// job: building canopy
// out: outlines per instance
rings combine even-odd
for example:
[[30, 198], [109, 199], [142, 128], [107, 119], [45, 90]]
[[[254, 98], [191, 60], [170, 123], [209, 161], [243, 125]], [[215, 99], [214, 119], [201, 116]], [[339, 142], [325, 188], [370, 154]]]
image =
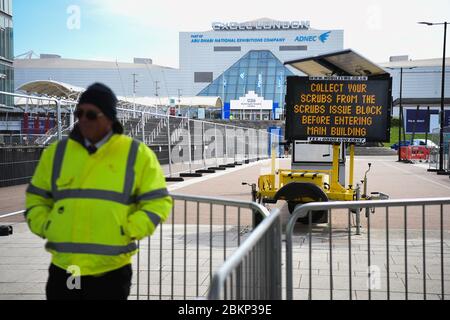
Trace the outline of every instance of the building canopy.
[[[135, 104], [139, 106], [149, 107], [160, 106], [199, 107], [222, 108], [222, 99], [219, 97], [204, 96], [188, 97], [179, 97], [175, 98], [169, 97], [126, 97], [118, 96], [119, 106], [128, 106]], [[39, 80], [27, 83], [18, 88], [17, 91], [20, 91], [30, 95], [35, 95], [55, 98], [69, 100], [77, 101], [81, 93], [85, 91], [85, 88], [77, 87], [66, 83], [49, 80]]]
[[27, 94], [34, 95], [40, 95], [50, 97], [65, 99], [70, 99], [77, 100], [79, 95], [86, 89], [74, 86], [61, 82], [54, 81], [50, 80], [39, 80], [26, 83], [17, 89], [17, 91], [21, 91]]

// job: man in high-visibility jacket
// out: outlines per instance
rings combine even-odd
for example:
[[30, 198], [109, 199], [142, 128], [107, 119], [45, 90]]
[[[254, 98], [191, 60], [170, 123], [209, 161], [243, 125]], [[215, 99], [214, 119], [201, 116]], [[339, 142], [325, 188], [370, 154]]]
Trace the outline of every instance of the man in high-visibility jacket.
[[47, 240], [46, 249], [53, 255], [46, 289], [47, 299], [127, 299], [130, 292], [132, 272], [131, 259], [138, 249], [135, 241], [151, 235], [160, 223], [166, 220], [171, 210], [172, 200], [167, 191], [164, 176], [156, 156], [145, 144], [123, 135], [123, 128], [117, 119], [117, 98], [109, 88], [96, 82], [81, 95], [75, 114], [79, 121], [68, 138], [51, 145], [44, 151], [26, 194], [26, 220], [32, 232]]

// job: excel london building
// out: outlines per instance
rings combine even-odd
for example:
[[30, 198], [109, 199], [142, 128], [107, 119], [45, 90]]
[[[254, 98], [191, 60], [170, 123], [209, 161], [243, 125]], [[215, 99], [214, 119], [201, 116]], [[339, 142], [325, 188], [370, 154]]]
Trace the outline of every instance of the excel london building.
[[[263, 119], [277, 119], [283, 112], [283, 103], [286, 89], [285, 79], [296, 72], [284, 66], [282, 62], [327, 53], [343, 49], [343, 30], [318, 30], [311, 27], [309, 21], [277, 21], [269, 19], [260, 19], [244, 23], [232, 22], [213, 22], [209, 31], [179, 32], [179, 69], [162, 66], [152, 63], [152, 59], [135, 59], [134, 63], [101, 62], [95, 61], [64, 59], [54, 55], [44, 55], [46, 59], [15, 59], [16, 88], [33, 81], [50, 79], [75, 86], [86, 88], [95, 79], [109, 85], [118, 95], [143, 97], [168, 96], [172, 102], [179, 97], [213, 96], [222, 98], [223, 111], [213, 113], [215, 117], [258, 120]], [[138, 86], [133, 86], [134, 80], [138, 80]], [[136, 51], [136, 56], [142, 54]]]
[[282, 110], [286, 87], [285, 80], [287, 76], [295, 74], [295, 72], [284, 66], [282, 62], [327, 53], [343, 49], [343, 30], [319, 30], [311, 28], [309, 21], [277, 21], [269, 19], [262, 19], [245, 23], [229, 22], [213, 22], [211, 31], [201, 32], [180, 32], [180, 71], [185, 76], [186, 84], [192, 83], [192, 87], [183, 89], [196, 95], [221, 97], [224, 103], [224, 118], [255, 119], [269, 119], [278, 118]]

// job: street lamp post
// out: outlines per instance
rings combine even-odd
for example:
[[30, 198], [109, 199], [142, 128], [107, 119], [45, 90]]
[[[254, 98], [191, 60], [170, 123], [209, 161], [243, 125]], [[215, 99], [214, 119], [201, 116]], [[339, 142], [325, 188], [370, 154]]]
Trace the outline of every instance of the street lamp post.
[[401, 147], [402, 135], [402, 130], [404, 121], [403, 116], [403, 107], [402, 103], [403, 103], [402, 97], [403, 87], [403, 70], [406, 69], [413, 69], [416, 67], [401, 67], [397, 68], [393, 67], [389, 67], [387, 68], [392, 70], [399, 69], [400, 69], [400, 78], [399, 99], [399, 127], [398, 134], [399, 138], [398, 143], [398, 162], [402, 162], [400, 148]]
[[436, 25], [444, 25], [444, 30], [443, 53], [442, 71], [441, 92], [441, 97], [440, 120], [440, 133], [439, 156], [439, 168], [437, 172], [439, 174], [448, 174], [443, 170], [444, 154], [444, 134], [445, 112], [444, 104], [445, 92], [445, 73], [446, 51], [446, 38], [447, 26], [448, 22], [439, 23], [423, 22], [417, 22], [420, 24], [424, 24], [429, 26]]
[[404, 124], [403, 113], [402, 97], [403, 81], [403, 68], [400, 68], [400, 94], [399, 117], [399, 133], [398, 152], [398, 160], [399, 162], [402, 160], [401, 157], [401, 150], [402, 132], [402, 128]]

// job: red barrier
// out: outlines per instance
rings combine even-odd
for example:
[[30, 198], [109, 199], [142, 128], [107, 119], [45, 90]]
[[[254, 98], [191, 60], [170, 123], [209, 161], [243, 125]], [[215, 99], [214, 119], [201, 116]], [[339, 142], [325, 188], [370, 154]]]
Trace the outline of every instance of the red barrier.
[[423, 146], [407, 146], [405, 147], [401, 147], [399, 153], [400, 151], [400, 156], [401, 160], [411, 161], [416, 160], [423, 161], [421, 160], [427, 161], [429, 160], [430, 152], [430, 150]]
[[29, 133], [29, 117], [28, 113], [24, 113], [23, 118], [23, 124], [22, 133], [26, 135]]

